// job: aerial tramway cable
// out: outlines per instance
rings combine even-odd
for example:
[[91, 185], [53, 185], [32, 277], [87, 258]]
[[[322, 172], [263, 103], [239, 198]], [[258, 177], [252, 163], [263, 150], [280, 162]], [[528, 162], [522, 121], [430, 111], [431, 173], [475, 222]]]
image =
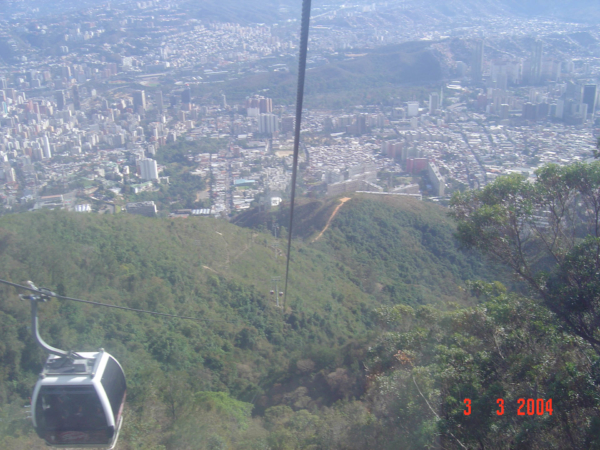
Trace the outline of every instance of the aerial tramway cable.
[[303, 0], [301, 26], [299, 61], [298, 80], [296, 103], [295, 130], [293, 154], [292, 183], [291, 189], [290, 212], [290, 217], [288, 237], [286, 265], [285, 283], [283, 305], [283, 311], [285, 315], [287, 297], [289, 273], [290, 257], [293, 227], [294, 205], [297, 173], [300, 135], [303, 104], [304, 85], [308, 44], [308, 39], [311, 5], [311, 0]]
[[182, 316], [145, 310], [126, 307], [79, 299], [59, 295], [45, 288], [28, 287], [0, 279], [0, 283], [40, 294], [44, 297], [52, 297], [60, 299], [90, 304], [96, 306], [102, 306], [140, 313], [176, 318], [189, 320], [211, 322], [224, 322], [231, 323], [233, 322], [221, 319], [207, 319], [192, 317]]

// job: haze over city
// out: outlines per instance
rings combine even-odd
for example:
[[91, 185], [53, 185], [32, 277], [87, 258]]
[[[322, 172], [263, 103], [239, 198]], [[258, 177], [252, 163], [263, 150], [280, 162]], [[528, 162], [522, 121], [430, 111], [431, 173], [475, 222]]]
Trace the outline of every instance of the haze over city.
[[[252, 206], [271, 208], [289, 196], [295, 84], [300, 7], [292, 2], [240, 3], [230, 1], [201, 3], [169, 1], [112, 2], [96, 5], [91, 2], [4, 2], [0, 15], [0, 119], [1, 199], [5, 212], [47, 208], [113, 213], [125, 211], [151, 215], [210, 215], [226, 218]], [[502, 174], [517, 172], [532, 177], [536, 168], [551, 161], [563, 164], [590, 158], [600, 124], [597, 114], [600, 33], [593, 23], [598, 14], [593, 2], [517, 2], [459, 1], [454, 2], [390, 1], [355, 3], [314, 3], [312, 12], [304, 119], [302, 126], [301, 190], [315, 197], [356, 191], [412, 196], [444, 202], [455, 190], [479, 189]]]

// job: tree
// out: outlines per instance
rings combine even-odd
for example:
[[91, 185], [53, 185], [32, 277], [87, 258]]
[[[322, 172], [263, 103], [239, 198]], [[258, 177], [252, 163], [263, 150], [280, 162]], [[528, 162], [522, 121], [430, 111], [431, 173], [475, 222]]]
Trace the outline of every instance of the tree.
[[508, 265], [516, 275], [526, 282], [543, 302], [571, 331], [585, 340], [600, 354], [600, 284], [598, 280], [600, 270], [600, 160], [589, 163], [577, 163], [562, 167], [554, 164], [546, 165], [536, 172], [537, 177], [534, 183], [517, 174], [501, 177], [481, 190], [455, 194], [451, 200], [452, 216], [458, 220], [457, 238], [468, 247], [475, 248], [494, 259]]
[[185, 413], [174, 423], [174, 431], [169, 440], [170, 448], [180, 449], [189, 448], [208, 450], [236, 448], [236, 443], [251, 424], [251, 412], [254, 405], [236, 400], [223, 392], [212, 392], [202, 391], [191, 395]]
[[[596, 363], [591, 362], [584, 346], [576, 345], [580, 339], [565, 332], [564, 327], [558, 326], [547, 308], [532, 299], [509, 292], [499, 283], [468, 282], [469, 289], [477, 298], [478, 305], [441, 312], [428, 305], [414, 308], [402, 304], [378, 309], [382, 333], [370, 348], [364, 363], [368, 373], [367, 395], [363, 398], [383, 428], [381, 438], [386, 444], [362, 448], [508, 449], [597, 448], [600, 443], [600, 418], [598, 411], [599, 376]], [[526, 412], [524, 407], [518, 414], [519, 399], [543, 400], [543, 414]], [[369, 427], [362, 432], [366, 436], [377, 429]]]

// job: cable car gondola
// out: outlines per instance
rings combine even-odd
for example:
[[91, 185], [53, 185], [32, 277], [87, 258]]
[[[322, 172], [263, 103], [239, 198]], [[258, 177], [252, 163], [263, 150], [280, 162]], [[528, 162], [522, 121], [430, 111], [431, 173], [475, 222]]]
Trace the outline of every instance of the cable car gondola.
[[73, 354], [69, 357], [50, 355], [35, 387], [32, 399], [32, 418], [34, 427], [38, 435], [50, 446], [70, 448], [83, 448], [90, 447], [112, 449], [116, 443], [122, 422], [122, 412], [126, 395], [126, 384], [123, 370], [117, 361], [109, 354], [101, 350], [95, 353], [88, 352]]
[[123, 370], [117, 360], [102, 349], [97, 352], [68, 352], [49, 346], [39, 335], [37, 312], [37, 302], [46, 300], [50, 297], [41, 290], [37, 290], [43, 295], [39, 296], [30, 295], [32, 311], [32, 335], [40, 346], [50, 354], [35, 386], [32, 398], [32, 417], [33, 425], [39, 437], [45, 440], [47, 445], [62, 448], [94, 448], [111, 449], [115, 447], [122, 422], [122, 413], [126, 395], [126, 382]]

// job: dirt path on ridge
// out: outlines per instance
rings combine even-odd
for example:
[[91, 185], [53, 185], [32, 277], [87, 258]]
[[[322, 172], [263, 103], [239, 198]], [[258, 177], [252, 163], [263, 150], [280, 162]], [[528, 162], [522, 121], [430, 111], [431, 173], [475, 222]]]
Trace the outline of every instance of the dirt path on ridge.
[[340, 199], [341, 202], [335, 209], [328, 220], [324, 228], [316, 238], [312, 240], [312, 243], [316, 242], [317, 240], [321, 238], [321, 237], [328, 228], [333, 219], [339, 210], [343, 205], [343, 204], [348, 201], [352, 199], [350, 198], [347, 197]]

